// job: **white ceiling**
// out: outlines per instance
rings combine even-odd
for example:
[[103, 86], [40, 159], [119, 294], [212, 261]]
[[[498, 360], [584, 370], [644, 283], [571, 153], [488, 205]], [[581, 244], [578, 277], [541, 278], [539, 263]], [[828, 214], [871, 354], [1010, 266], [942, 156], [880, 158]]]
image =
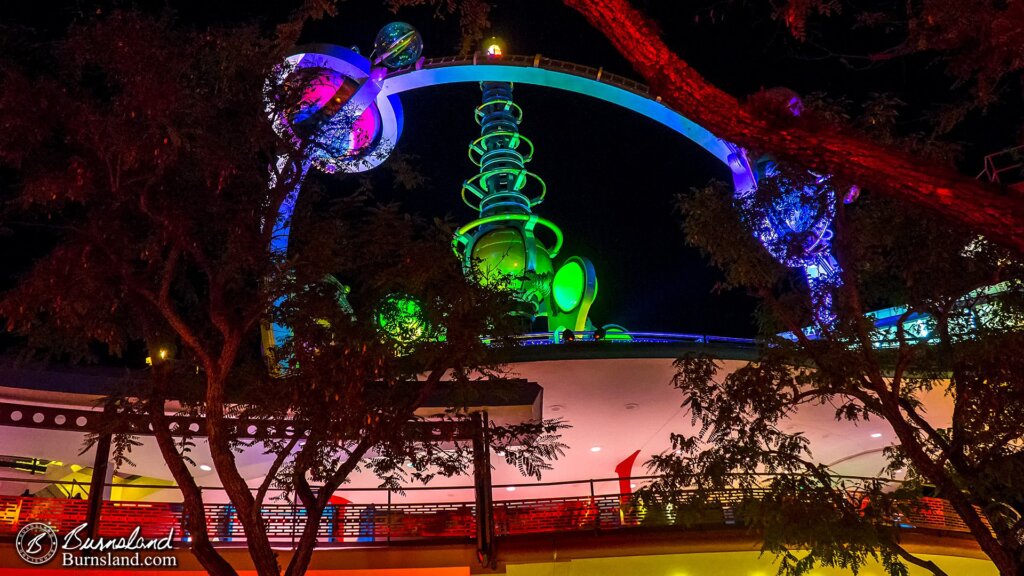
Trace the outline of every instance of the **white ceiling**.
[[[515, 492], [502, 488], [495, 490], [495, 500], [590, 494], [590, 486], [585, 480], [616, 477], [615, 466], [636, 450], [641, 451], [632, 475], [646, 475], [643, 463], [649, 456], [668, 448], [670, 432], [693, 432], [689, 418], [680, 408], [681, 395], [669, 385], [673, 371], [671, 359], [600, 359], [524, 362], [509, 366], [510, 374], [539, 383], [544, 389], [544, 416], [564, 418], [573, 427], [565, 431], [562, 439], [570, 449], [543, 477], [543, 482], [585, 481], [579, 484], [560, 486], [534, 486], [535, 480], [523, 477], [496, 456], [492, 456], [494, 485], [515, 485]], [[815, 461], [834, 464], [837, 472], [850, 475], [875, 476], [883, 466], [880, 450], [894, 439], [886, 422], [873, 420], [859, 425], [835, 421], [832, 407], [814, 406], [800, 409], [786, 429], [802, 431], [809, 437]], [[0, 426], [0, 454], [38, 457], [91, 467], [92, 451], [79, 455], [84, 435], [74, 432], [52, 431]], [[393, 501], [472, 501], [472, 490], [453, 487], [472, 485], [471, 477], [437, 478], [430, 486], [436, 490], [408, 492], [406, 497], [394, 496]], [[124, 468], [118, 472], [170, 479], [170, 476], [152, 439], [143, 437], [144, 446], [135, 449], [131, 456], [138, 466]], [[338, 494], [356, 502], [385, 502], [386, 494], [355, 491], [351, 488], [373, 488], [380, 482], [366, 474], [358, 475]], [[257, 484], [271, 458], [255, 450], [248, 450], [237, 456], [242, 474]], [[928, 417], [936, 426], [948, 423], [951, 409], [947, 398], [937, 391], [925, 399]], [[205, 440], [199, 438], [193, 457], [199, 465], [210, 461]], [[0, 494], [19, 494], [26, 487], [22, 482], [0, 482]], [[194, 471], [201, 485], [218, 485], [215, 472]], [[83, 404], [82, 400], [56, 394], [48, 404]], [[0, 389], [0, 399], [23, 401], [29, 400], [9, 389]], [[616, 483], [598, 483], [596, 493], [617, 493]], [[178, 500], [178, 494], [171, 489], [155, 499]], [[726, 370], [736, 369], [740, 362], [726, 361]], [[0, 469], [0, 476], [10, 477], [17, 474]], [[46, 398], [36, 396], [30, 400], [42, 403]]]

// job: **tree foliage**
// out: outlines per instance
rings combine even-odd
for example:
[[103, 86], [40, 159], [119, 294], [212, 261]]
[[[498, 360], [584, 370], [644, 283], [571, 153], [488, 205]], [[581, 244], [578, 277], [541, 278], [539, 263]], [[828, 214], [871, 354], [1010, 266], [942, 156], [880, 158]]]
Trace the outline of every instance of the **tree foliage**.
[[[5, 221], [48, 231], [53, 247], [0, 298], [0, 309], [9, 330], [25, 336], [27, 346], [65, 360], [82, 358], [99, 343], [116, 355], [142, 341], [152, 356], [153, 366], [108, 400], [110, 432], [129, 419], [145, 418], [183, 496], [191, 549], [210, 574], [235, 574], [207, 535], [202, 495], [192, 472], [195, 436], [206, 436], [216, 474], [237, 511], [254, 566], [261, 575], [304, 574], [316, 543], [320, 519], [331, 495], [359, 469], [376, 474], [387, 488], [466, 472], [472, 461], [466, 407], [473, 405], [482, 380], [502, 379], [480, 335], [500, 341], [515, 328], [509, 293], [499, 283], [485, 287], [465, 273], [450, 249], [451, 230], [442, 222], [423, 222], [364, 197], [329, 198], [309, 178], [296, 198], [311, 141], [283, 141], [273, 130], [266, 110], [299, 106], [302, 88], [274, 81], [306, 18], [323, 12], [324, 6], [313, 3], [271, 31], [254, 26], [191, 29], [167, 16], [128, 11], [101, 14], [78, 23], [47, 53], [1, 62], [0, 73], [0, 160], [17, 178]], [[562, 452], [558, 421], [491, 426], [490, 437], [508, 463], [536, 477]], [[302, 533], [289, 565], [281, 567], [268, 540], [261, 507], [272, 490], [293, 498], [306, 509]], [[397, 295], [417, 302], [419, 339], [396, 338], [380, 328], [383, 321], [399, 321], [385, 303]], [[249, 485], [234, 458], [244, 448], [265, 450], [270, 462], [259, 485]], [[260, 348], [260, 326], [290, 326], [292, 336], [277, 345], [271, 371]], [[176, 414], [205, 418], [202, 431], [172, 430], [169, 418]], [[136, 438], [119, 432], [114, 457], [128, 463]], [[237, 418], [262, 424], [253, 435], [230, 424]], [[293, 230], [288, 251], [273, 247], [285, 230]], [[285, 420], [292, 434], [276, 434]]]
[[[710, 82], [682, 57], [671, 50], [661, 38], [658, 24], [625, 0], [564, 0], [565, 4], [581, 12], [593, 26], [602, 32], [667, 105], [710, 131], [716, 136], [758, 154], [770, 154], [777, 159], [823, 174], [833, 174], [866, 190], [915, 204], [969, 226], [993, 240], [1019, 250], [1024, 249], [1024, 203], [997, 185], [981, 182], [940, 163], [924, 161], [904, 147], [867, 137], [841, 122], [821, 122], [816, 119], [764, 110], [756, 98], [744, 102]], [[794, 6], [822, 4], [813, 2], [794, 2]]]
[[490, 27], [489, 19], [491, 7], [489, 3], [483, 0], [385, 0], [388, 6], [394, 13], [405, 7], [428, 6], [434, 9], [435, 16], [443, 18], [450, 15], [456, 14], [458, 18], [460, 31], [459, 54], [469, 54], [477, 50], [486, 30]]
[[[947, 132], [960, 122], [968, 112], [978, 109], [984, 110], [1008, 97], [1019, 96], [1019, 79], [1024, 66], [1024, 8], [1019, 3], [994, 0], [931, 0], [909, 3], [871, 3], [856, 7], [846, 7], [833, 0], [792, 0], [773, 4], [775, 13], [795, 38], [802, 42], [812, 42], [826, 49], [844, 53], [838, 58], [859, 63], [877, 64], [912, 56], [932, 59], [944, 68], [951, 81], [950, 88], [956, 99], [943, 102], [935, 127], [937, 132]], [[849, 48], [833, 48], [820, 30], [826, 19], [838, 20], [866, 35], [881, 33], [891, 45], [859, 54], [849, 54]]]
[[[753, 233], [766, 213], [786, 206], [803, 171], [787, 168], [765, 183], [751, 201], [737, 203], [717, 183], [680, 199], [689, 241], [703, 250], [724, 273], [723, 288], [745, 289], [759, 298], [763, 345], [757, 360], [726, 373], [713, 357], [680, 358], [674, 383], [698, 432], [672, 436], [673, 451], [653, 458], [649, 466], [666, 476], [647, 494], [654, 502], [697, 503], [732, 498], [742, 519], [764, 534], [763, 550], [779, 556], [779, 575], [807, 574], [817, 564], [857, 571], [869, 557], [877, 558], [890, 574], [905, 574], [907, 561], [942, 575], [941, 568], [910, 555], [899, 543], [896, 520], [912, 506], [923, 485], [933, 485], [937, 496], [948, 500], [1003, 575], [1020, 573], [1024, 524], [1021, 520], [1024, 431], [1024, 369], [1020, 328], [1024, 315], [1024, 268], [1015, 255], [968, 231], [955, 229], [925, 211], [876, 195], [865, 195], [852, 204], [844, 204], [838, 181], [821, 190], [836, 207], [833, 244], [841, 270], [841, 283], [832, 288], [835, 321], [815, 316], [805, 283], [766, 252]], [[786, 423], [798, 409], [817, 405], [830, 407], [836, 420], [861, 424], [878, 419], [891, 426], [897, 441], [885, 450], [888, 466], [878, 474], [887, 480], [843, 478], [815, 459], [806, 436]], [[952, 420], [943, 423], [925, 412], [926, 400], [952, 403]], [[898, 306], [895, 322], [877, 327], [870, 311]]]

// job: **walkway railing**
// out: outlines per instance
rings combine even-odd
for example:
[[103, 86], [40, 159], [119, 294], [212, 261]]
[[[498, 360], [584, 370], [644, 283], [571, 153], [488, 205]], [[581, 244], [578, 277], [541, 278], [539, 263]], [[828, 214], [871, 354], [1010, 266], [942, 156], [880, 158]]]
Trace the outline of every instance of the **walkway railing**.
[[[588, 531], [612, 531], [642, 527], [676, 526], [689, 529], [723, 528], [743, 524], [733, 510], [740, 493], [725, 491], [707, 504], [697, 525], [684, 525], [670, 514], [647, 514], [630, 494], [607, 494], [495, 501], [493, 509], [497, 536]], [[392, 493], [388, 491], [386, 501], [365, 504], [339, 503], [327, 507], [320, 524], [319, 537], [321, 545], [385, 545], [397, 541], [474, 538], [476, 528], [476, 506], [471, 502], [399, 503], [392, 501]], [[144, 537], [164, 537], [173, 528], [177, 537], [187, 540], [188, 534], [183, 521], [183, 507], [180, 503], [107, 501], [102, 504], [98, 535], [109, 537], [128, 536], [137, 526]], [[0, 537], [11, 537], [24, 525], [33, 522], [46, 522], [62, 534], [86, 522], [87, 500], [0, 496]], [[903, 517], [893, 520], [902, 527], [964, 532], [970, 531], [946, 500], [924, 497], [918, 506]], [[269, 538], [278, 546], [292, 546], [302, 531], [307, 514], [303, 507], [287, 503], [272, 503], [262, 507]], [[231, 504], [205, 504], [208, 533], [219, 546], [244, 544], [245, 536]], [[576, 483], [593, 487], [599, 480]]]
[[[625, 77], [604, 71], [603, 68], [593, 68], [565, 61], [548, 58], [539, 55], [504, 55], [498, 63], [505, 66], [535, 67], [565, 73], [606, 83], [646, 97], [651, 97], [650, 89], [647, 85]], [[463, 56], [450, 56], [426, 59], [414, 65], [393, 71], [387, 76], [391, 77], [423, 69], [464, 65], [483, 65], [491, 63], [481, 54]]]
[[978, 178], [983, 176], [991, 182], [1019, 186], [1024, 182], [1024, 146], [1018, 146], [987, 155], [984, 160], [984, 169]]
[[[576, 342], [599, 342], [603, 344], [634, 343], [681, 344], [713, 344], [747, 348], [754, 348], [758, 345], [755, 339], [699, 334], [652, 332], [606, 332], [598, 337], [596, 331], [581, 331], [572, 333]], [[552, 332], [524, 333], [515, 337], [520, 344], [528, 346], [565, 343], [556, 341]]]

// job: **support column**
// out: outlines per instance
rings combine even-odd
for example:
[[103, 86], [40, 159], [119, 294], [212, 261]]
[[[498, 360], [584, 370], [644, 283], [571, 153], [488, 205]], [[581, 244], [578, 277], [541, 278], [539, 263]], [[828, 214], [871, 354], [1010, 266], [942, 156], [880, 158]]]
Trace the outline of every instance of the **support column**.
[[475, 494], [477, 538], [477, 556], [482, 566], [492, 568], [496, 567], [495, 548], [495, 531], [489, 445], [490, 440], [487, 411], [472, 414], [473, 431], [474, 480]]
[[112, 438], [112, 434], [108, 433], [101, 436], [95, 444], [96, 451], [88, 496], [88, 506], [86, 520], [88, 524], [87, 532], [89, 537], [96, 538], [99, 533], [99, 522], [103, 501], [109, 498], [111, 487], [103, 485], [111, 482], [113, 470], [109, 467], [109, 461]]

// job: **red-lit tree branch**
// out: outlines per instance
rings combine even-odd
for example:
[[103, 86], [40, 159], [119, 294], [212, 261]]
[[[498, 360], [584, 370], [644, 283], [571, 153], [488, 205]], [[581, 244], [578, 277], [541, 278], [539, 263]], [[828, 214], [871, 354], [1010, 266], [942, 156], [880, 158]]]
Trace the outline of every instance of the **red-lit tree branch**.
[[660, 39], [658, 28], [652, 20], [625, 0], [563, 0], [566, 5], [579, 11], [591, 24], [605, 35], [667, 105], [724, 139], [747, 148], [772, 154], [776, 158], [835, 175], [862, 187], [920, 204], [967, 225], [994, 240], [1024, 252], [1024, 197], [994, 185], [977, 181], [945, 167], [930, 164], [903, 151], [880, 145], [837, 127], [815, 125], [798, 118], [785, 123], [754, 109], [713, 85], [675, 53]]

